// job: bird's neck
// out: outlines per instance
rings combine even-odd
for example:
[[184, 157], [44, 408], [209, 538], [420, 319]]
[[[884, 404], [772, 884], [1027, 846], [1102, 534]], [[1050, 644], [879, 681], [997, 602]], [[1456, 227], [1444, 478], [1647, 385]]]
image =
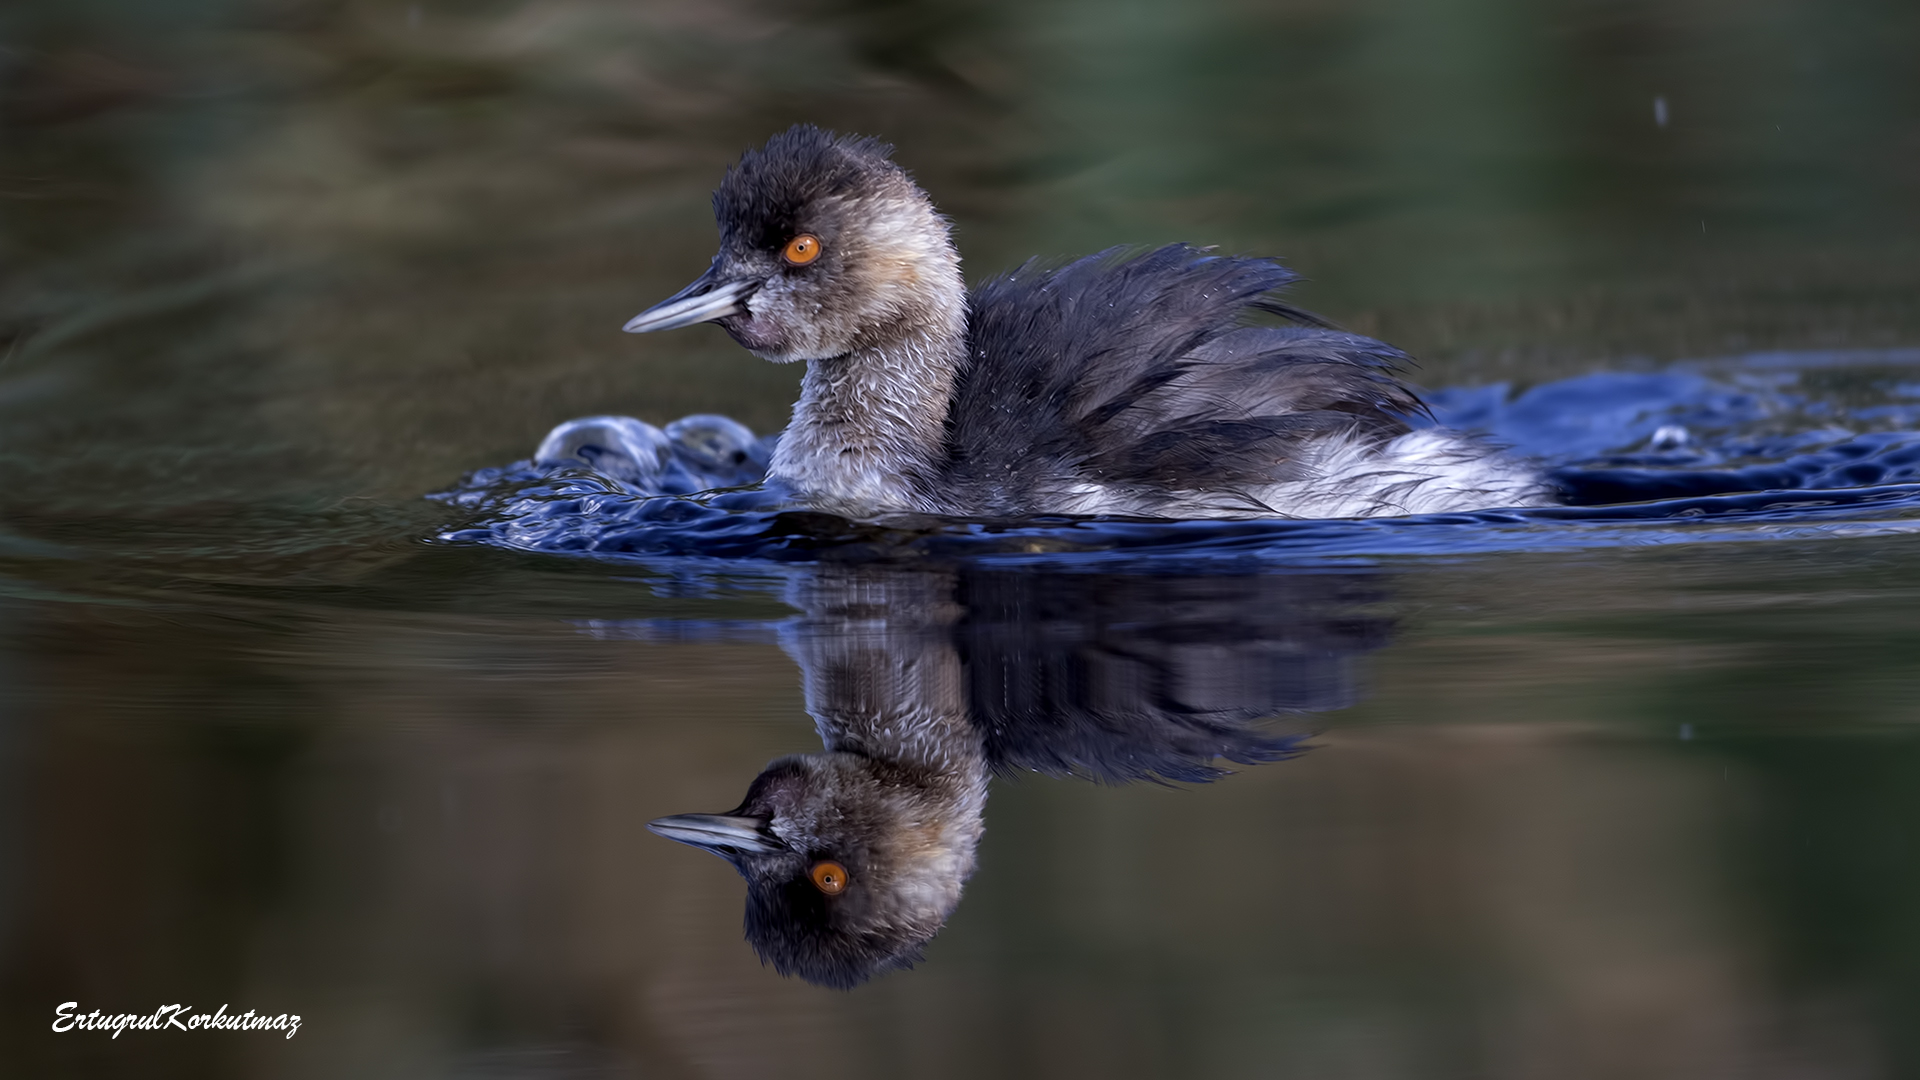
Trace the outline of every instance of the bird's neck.
[[950, 575], [917, 569], [897, 570], [865, 566], [825, 567], [791, 582], [786, 600], [806, 614], [785, 630], [782, 644], [801, 667], [806, 706], [827, 750], [856, 753], [923, 777], [927, 786], [984, 792], [987, 771], [983, 738], [972, 721], [964, 666], [955, 643], [955, 625], [965, 612], [954, 600], [956, 584]]
[[945, 424], [965, 347], [965, 310], [956, 303], [953, 315], [900, 337], [836, 357], [809, 361], [792, 419], [777, 445], [768, 471], [817, 504], [854, 515], [925, 508], [921, 496], [945, 452]]

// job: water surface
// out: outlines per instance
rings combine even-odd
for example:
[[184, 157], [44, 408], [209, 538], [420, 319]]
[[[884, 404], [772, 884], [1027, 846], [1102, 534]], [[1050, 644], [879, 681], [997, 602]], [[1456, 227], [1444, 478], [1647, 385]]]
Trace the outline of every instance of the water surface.
[[[0, 14], [0, 968], [4, 1072], [38, 1076], [1278, 1075], [1307, 1077], [1916, 1075], [1920, 997], [1920, 540], [1913, 536], [1920, 401], [1916, 14], [1911, 5], [1049, 4], [136, 2], [27, 0]], [[712, 251], [706, 192], [739, 150], [800, 119], [886, 136], [950, 216], [974, 279], [1025, 259], [1178, 239], [1283, 256], [1308, 277], [1296, 301], [1408, 349], [1442, 419], [1486, 429], [1555, 468], [1576, 506], [1409, 521], [840, 523], [735, 496], [660, 500], [590, 470], [516, 467], [568, 417], [726, 412], [764, 433], [780, 427], [798, 373], [751, 359], [711, 328], [634, 340], [618, 325], [698, 272]], [[1083, 739], [1002, 740], [972, 881], [920, 965], [843, 992], [780, 977], [742, 939], [742, 880], [721, 861], [645, 832], [660, 815], [728, 809], [772, 758], [822, 751], [807, 695], [829, 651], [866, 639], [887, 657], [953, 655], [974, 715], [1082, 722]], [[170, 1004], [301, 1013], [297, 1036], [51, 1033], [53, 1008], [66, 1000], [113, 1012]], [[1152, 784], [1100, 749], [1171, 723], [1176, 731], [1255, 732], [1298, 754]], [[865, 606], [851, 627], [820, 616], [821, 582], [850, 580]]]

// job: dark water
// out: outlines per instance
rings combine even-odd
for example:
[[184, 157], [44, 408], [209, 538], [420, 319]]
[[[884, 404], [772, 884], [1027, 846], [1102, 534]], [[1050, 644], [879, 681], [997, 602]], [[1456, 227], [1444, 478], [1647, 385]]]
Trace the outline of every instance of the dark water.
[[[1920, 404], [1920, 10], [1908, 4], [959, 4], [28, 0], [0, 9], [0, 1074], [30, 1076], [1920, 1076]], [[657, 498], [601, 471], [516, 465], [563, 419], [725, 412], [764, 434], [780, 427], [798, 373], [752, 360], [710, 328], [635, 340], [617, 327], [706, 265], [706, 191], [740, 149], [799, 119], [884, 135], [951, 217], [974, 278], [1041, 255], [1183, 239], [1284, 256], [1309, 278], [1297, 301], [1410, 350], [1442, 420], [1488, 430], [1551, 467], [1571, 506], [1389, 522], [845, 522], [793, 510], [765, 492]], [[721, 861], [646, 832], [659, 816], [731, 808], [771, 759], [865, 737], [912, 708], [958, 732], [954, 759], [991, 772], [976, 873], [920, 965], [842, 992], [779, 976], [742, 941], [742, 880]], [[60, 1003], [101, 1010], [300, 1013], [299, 1032], [50, 1032]]]

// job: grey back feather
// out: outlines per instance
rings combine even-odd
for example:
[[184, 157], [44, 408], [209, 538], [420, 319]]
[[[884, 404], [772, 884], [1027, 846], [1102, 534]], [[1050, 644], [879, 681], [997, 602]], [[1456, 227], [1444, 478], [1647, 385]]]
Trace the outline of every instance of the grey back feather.
[[1031, 264], [977, 287], [970, 298], [969, 350], [948, 419], [948, 482], [989, 513], [1028, 514], [1066, 479], [1113, 487], [1213, 489], [1295, 478], [1295, 455], [1308, 440], [1338, 435], [1379, 443], [1410, 430], [1403, 418], [1423, 410], [1418, 398], [1393, 378], [1406, 355], [1382, 342], [1322, 327], [1255, 327], [1242, 324], [1250, 308], [1318, 322], [1268, 296], [1296, 279], [1291, 271], [1273, 260], [1220, 256], [1178, 243], [1129, 258], [1116, 248], [1051, 270]]

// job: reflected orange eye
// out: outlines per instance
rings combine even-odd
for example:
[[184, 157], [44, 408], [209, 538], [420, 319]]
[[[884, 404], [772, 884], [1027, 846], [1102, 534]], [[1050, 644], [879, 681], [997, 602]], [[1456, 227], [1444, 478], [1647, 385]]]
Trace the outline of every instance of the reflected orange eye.
[[820, 861], [811, 868], [810, 875], [813, 884], [822, 892], [828, 895], [837, 895], [845, 890], [849, 882], [847, 870], [840, 864], [832, 861]]
[[791, 265], [805, 265], [817, 259], [822, 250], [821, 242], [810, 234], [802, 234], [789, 241], [782, 253], [785, 260]]

